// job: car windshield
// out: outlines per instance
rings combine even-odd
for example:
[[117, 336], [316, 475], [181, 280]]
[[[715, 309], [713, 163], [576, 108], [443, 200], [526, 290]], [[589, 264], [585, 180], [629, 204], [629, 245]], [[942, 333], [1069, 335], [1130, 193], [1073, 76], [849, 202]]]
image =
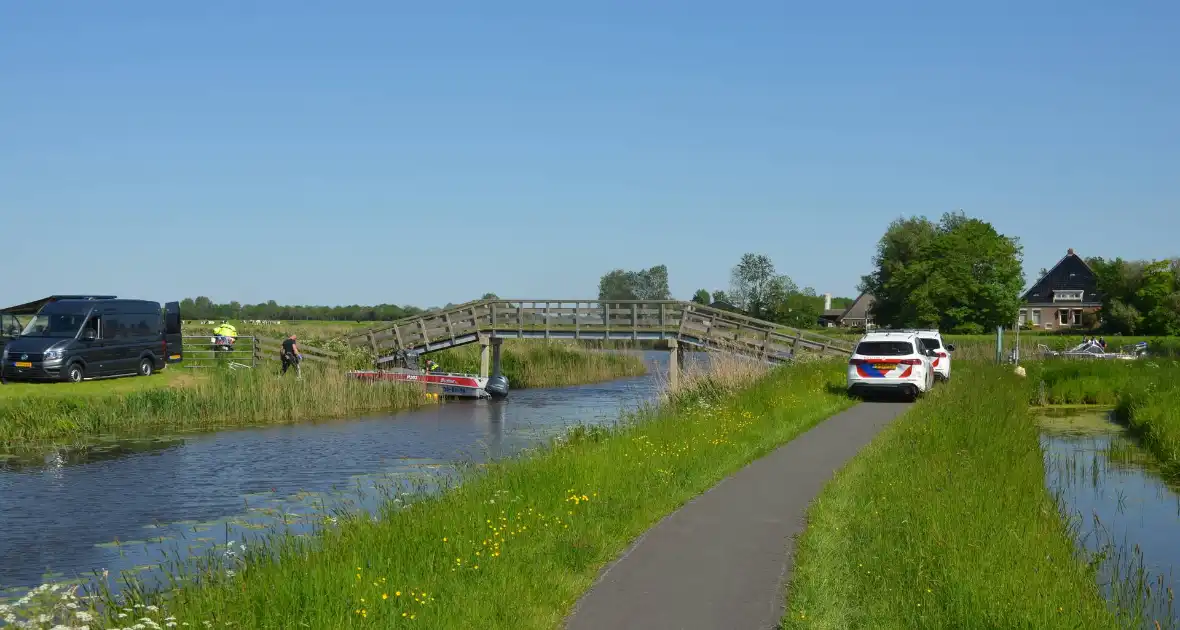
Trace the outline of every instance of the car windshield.
[[942, 346], [939, 339], [935, 338], [920, 338], [922, 344], [925, 349], [932, 350], [939, 350]]
[[36, 337], [72, 338], [77, 334], [85, 319], [85, 314], [66, 314], [39, 314], [33, 317], [21, 332], [21, 336]]
[[902, 356], [914, 353], [914, 346], [909, 341], [865, 341], [859, 343], [856, 349], [856, 353], [860, 355], [885, 356]]

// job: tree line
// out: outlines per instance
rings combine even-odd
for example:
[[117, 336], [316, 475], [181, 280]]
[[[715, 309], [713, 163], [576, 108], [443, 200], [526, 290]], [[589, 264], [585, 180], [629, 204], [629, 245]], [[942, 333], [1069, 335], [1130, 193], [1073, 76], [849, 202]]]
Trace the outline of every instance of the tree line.
[[[1015, 324], [1024, 287], [1023, 248], [1018, 238], [999, 233], [990, 223], [958, 212], [945, 214], [938, 220], [916, 216], [894, 219], [879, 240], [870, 273], [862, 277], [857, 289], [875, 297], [869, 313], [877, 326], [893, 328], [932, 327], [951, 333], [976, 334]], [[1180, 259], [1133, 260], [1094, 258], [1086, 259], [1096, 276], [1103, 307], [1098, 317], [1089, 323], [1096, 332], [1129, 335], [1180, 335]], [[745, 253], [731, 269], [728, 288], [711, 291], [701, 288], [690, 298], [694, 302], [743, 313], [756, 318], [800, 328], [821, 326], [825, 300], [811, 287], [800, 287], [786, 274], [779, 271], [768, 254]], [[389, 321], [434, 310], [395, 304], [332, 306], [279, 305], [273, 300], [260, 304], [216, 303], [206, 296], [183, 299], [181, 306], [185, 319], [243, 319], [360, 321]], [[640, 270], [612, 269], [599, 278], [598, 300], [672, 300], [668, 268], [663, 264]], [[844, 310], [855, 300], [842, 296], [831, 298], [831, 309]], [[481, 299], [498, 299], [495, 293], [485, 293]]]
[[[698, 289], [690, 300], [701, 304], [744, 313], [756, 318], [799, 328], [813, 328], [820, 325], [824, 309], [824, 299], [811, 287], [800, 288], [785, 274], [779, 273], [770, 257], [760, 253], [746, 253], [731, 270], [729, 290], [718, 290], [712, 293], [705, 289]], [[672, 299], [668, 281], [668, 271], [665, 265], [658, 265], [648, 269], [635, 271], [614, 268], [600, 278], [598, 297], [600, 301], [621, 300], [653, 300]], [[832, 300], [832, 309], [846, 308], [852, 302], [853, 298], [839, 297]]]

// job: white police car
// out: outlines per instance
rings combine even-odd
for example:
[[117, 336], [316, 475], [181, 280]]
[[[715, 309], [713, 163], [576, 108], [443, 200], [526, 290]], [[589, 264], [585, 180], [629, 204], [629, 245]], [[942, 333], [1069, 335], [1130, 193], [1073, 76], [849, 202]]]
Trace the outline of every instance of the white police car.
[[850, 394], [863, 396], [878, 393], [899, 393], [912, 400], [931, 389], [934, 383], [934, 372], [933, 359], [937, 354], [925, 348], [917, 331], [878, 331], [865, 334], [858, 342], [849, 361], [847, 376], [847, 388]]
[[931, 358], [935, 373], [935, 380], [949, 381], [951, 369], [951, 354], [954, 350], [953, 344], [944, 344], [940, 332], [935, 329], [920, 329], [915, 331], [918, 335], [925, 349], [934, 351], [937, 355]]

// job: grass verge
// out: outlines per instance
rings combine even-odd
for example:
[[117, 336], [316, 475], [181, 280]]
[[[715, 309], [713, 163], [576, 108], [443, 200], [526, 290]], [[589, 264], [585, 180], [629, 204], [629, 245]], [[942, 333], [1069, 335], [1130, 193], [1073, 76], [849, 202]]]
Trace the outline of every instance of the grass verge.
[[683, 388], [661, 407], [639, 413], [613, 429], [574, 429], [568, 437], [532, 456], [490, 465], [454, 490], [415, 502], [407, 509], [389, 508], [379, 520], [351, 519], [311, 539], [280, 537], [245, 553], [244, 569], [232, 575], [214, 570], [181, 579], [186, 584], [159, 596], [154, 615], [203, 628], [204, 622], [254, 628], [556, 628], [602, 567], [655, 522], [733, 472], [852, 403], [841, 392], [842, 364], [818, 362], [779, 369], [738, 392]]
[[1074, 535], [1060, 515], [1056, 502], [1044, 485], [1044, 466], [1036, 427], [1028, 411], [1028, 387], [1007, 369], [959, 364], [960, 376], [895, 422], [833, 479], [809, 511], [809, 527], [799, 543], [783, 626], [787, 628], [1121, 628], [1099, 593], [1094, 572], [1075, 551]]

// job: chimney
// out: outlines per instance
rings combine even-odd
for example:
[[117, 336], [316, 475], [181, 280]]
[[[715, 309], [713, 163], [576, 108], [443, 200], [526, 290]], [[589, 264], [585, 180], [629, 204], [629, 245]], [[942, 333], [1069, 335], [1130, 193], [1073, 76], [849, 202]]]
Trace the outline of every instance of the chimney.
[[832, 298], [831, 293], [824, 293], [824, 310], [826, 311], [831, 309], [831, 300]]
[[1075, 255], [1075, 251], [1073, 248], [1069, 248], [1067, 254], [1067, 255], [1071, 256]]

